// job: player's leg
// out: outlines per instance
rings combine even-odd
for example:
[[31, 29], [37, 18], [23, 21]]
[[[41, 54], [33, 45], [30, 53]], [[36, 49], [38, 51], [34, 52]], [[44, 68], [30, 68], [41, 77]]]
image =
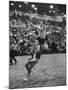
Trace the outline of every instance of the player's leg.
[[17, 63], [17, 61], [15, 57], [13, 55], [13, 59], [15, 62], [16, 65]]
[[29, 62], [25, 65], [25, 66], [28, 72], [27, 78], [28, 77], [29, 77], [32, 71], [32, 69], [36, 63], [36, 61], [31, 61]]
[[12, 60], [12, 56], [10, 56], [10, 65], [14, 64], [13, 63]]
[[37, 51], [36, 56], [36, 61], [38, 61], [40, 59], [41, 55], [41, 51]]
[[44, 44], [40, 44], [40, 52], [42, 55]]
[[27, 78], [29, 75], [30, 77], [31, 71], [31, 66], [30, 68], [31, 62], [28, 62], [28, 64], [27, 62], [25, 66], [28, 72]]

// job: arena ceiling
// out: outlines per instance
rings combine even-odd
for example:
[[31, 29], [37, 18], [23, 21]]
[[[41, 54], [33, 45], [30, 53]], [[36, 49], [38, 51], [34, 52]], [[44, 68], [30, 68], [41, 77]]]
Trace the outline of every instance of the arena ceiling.
[[64, 4], [56, 4], [42, 3], [37, 3], [33, 2], [35, 3], [31, 2], [22, 2], [18, 1], [20, 2], [16, 1], [9, 1], [9, 10], [11, 11], [18, 10], [16, 11], [29, 12], [31, 11], [32, 12], [36, 12], [40, 14], [47, 13], [45, 14], [50, 14], [51, 11], [53, 11], [53, 13], [57, 11], [58, 12], [64, 14], [66, 14], [66, 5]]

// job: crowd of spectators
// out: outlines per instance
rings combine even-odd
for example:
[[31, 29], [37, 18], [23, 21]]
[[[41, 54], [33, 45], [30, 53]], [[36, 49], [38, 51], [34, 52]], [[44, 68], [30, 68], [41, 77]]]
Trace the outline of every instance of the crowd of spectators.
[[36, 37], [36, 34], [37, 36], [39, 32], [43, 29], [45, 30], [45, 38], [46, 36], [45, 41], [45, 43], [43, 51], [43, 53], [66, 53], [66, 23], [65, 25], [66, 21], [64, 19], [63, 22], [58, 22], [47, 20], [42, 19], [43, 17], [43, 15], [41, 15], [41, 19], [37, 18], [39, 17], [38, 13], [37, 15], [33, 15], [35, 16], [33, 17], [32, 18], [30, 13], [26, 14], [22, 13], [18, 12], [20, 13], [11, 12], [13, 13], [10, 12], [9, 21], [9, 39], [10, 43], [8, 44], [10, 44], [10, 48], [12, 47], [19, 52], [20, 56], [22, 54], [30, 54], [33, 48], [33, 45], [35, 41]]

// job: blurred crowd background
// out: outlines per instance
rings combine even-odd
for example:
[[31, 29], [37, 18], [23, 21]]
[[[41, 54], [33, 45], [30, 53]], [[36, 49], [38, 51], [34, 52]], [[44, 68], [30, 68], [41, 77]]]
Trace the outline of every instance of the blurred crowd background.
[[[20, 55], [27, 54], [31, 54], [31, 52], [33, 48], [33, 46], [35, 42], [37, 34], [42, 30], [45, 30], [45, 43], [43, 49], [43, 53], [47, 54], [56, 53], [66, 53], [66, 14], [62, 13], [58, 13], [58, 9], [53, 10], [54, 15], [52, 14], [53, 15], [49, 14], [51, 15], [46, 14], [42, 13], [44, 14], [40, 14], [37, 12], [37, 8], [35, 8], [36, 12], [28, 11], [30, 12], [25, 12], [15, 9], [11, 10], [10, 8], [9, 13], [9, 48], [13, 47], [14, 49], [14, 50], [18, 51], [19, 56]], [[10, 3], [13, 7], [14, 3], [11, 2]], [[21, 8], [21, 6], [19, 3], [19, 7]], [[52, 10], [53, 6], [51, 6], [51, 10]], [[49, 13], [53, 12], [51, 11], [49, 10]], [[54, 51], [54, 47], [56, 47], [55, 49]], [[32, 5], [34, 5], [33, 3]]]

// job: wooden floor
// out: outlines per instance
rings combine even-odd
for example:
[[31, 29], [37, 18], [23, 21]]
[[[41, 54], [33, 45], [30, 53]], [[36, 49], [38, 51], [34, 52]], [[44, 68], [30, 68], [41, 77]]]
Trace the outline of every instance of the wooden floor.
[[37, 87], [41, 87], [45, 86], [43, 87], [56, 86], [61, 86], [66, 85], [66, 54], [50, 54], [46, 55], [47, 54], [43, 55], [42, 55], [40, 60], [39, 61], [37, 65], [36, 64], [32, 71], [31, 75], [28, 81], [24, 81], [23, 78], [25, 78], [27, 74], [27, 69], [26, 71], [25, 65], [28, 61], [28, 58], [30, 58], [30, 56], [22, 56], [16, 57], [18, 63], [16, 64], [18, 65], [13, 65], [11, 66], [10, 64], [9, 69], [9, 88], [14, 88], [12, 89], [19, 88], [28, 88]]

